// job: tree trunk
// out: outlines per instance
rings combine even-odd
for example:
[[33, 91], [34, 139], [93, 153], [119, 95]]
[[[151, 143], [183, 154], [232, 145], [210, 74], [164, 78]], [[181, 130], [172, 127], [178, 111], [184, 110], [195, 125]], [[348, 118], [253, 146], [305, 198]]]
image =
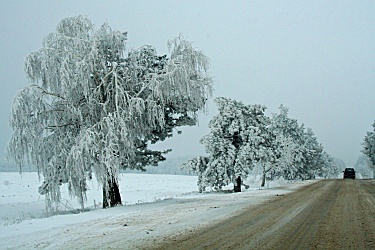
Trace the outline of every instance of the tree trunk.
[[261, 187], [264, 187], [265, 186], [266, 174], [266, 170], [264, 165], [261, 167], [263, 168], [262, 175], [262, 180]]
[[[121, 196], [119, 191], [119, 187], [117, 182], [115, 178], [108, 172], [107, 173], [108, 190], [106, 190], [106, 186], [104, 182], [103, 187], [103, 208], [112, 207], [122, 204], [121, 200]], [[104, 104], [107, 100], [107, 98], [106, 87], [104, 83], [102, 86], [101, 84], [101, 99]]]
[[121, 197], [119, 190], [119, 188], [117, 182], [113, 179], [115, 178], [112, 178], [108, 181], [108, 185], [109, 189], [107, 192], [105, 185], [103, 185], [103, 208], [113, 207], [122, 204]]
[[241, 192], [241, 187], [242, 181], [239, 175], [238, 177], [234, 183], [234, 192]]
[[266, 174], [267, 173], [263, 172], [262, 177], [261, 187], [264, 187], [265, 185]]

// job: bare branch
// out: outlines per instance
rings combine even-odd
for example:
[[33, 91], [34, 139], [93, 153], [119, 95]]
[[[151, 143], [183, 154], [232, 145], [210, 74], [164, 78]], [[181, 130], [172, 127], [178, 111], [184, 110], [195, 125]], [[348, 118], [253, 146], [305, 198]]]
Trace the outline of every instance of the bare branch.
[[45, 94], [57, 97], [63, 100], [65, 100], [65, 98], [58, 94], [49, 92], [38, 85], [34, 84], [32, 85], [31, 86], [31, 87], [35, 87], [41, 90], [43, 94]]

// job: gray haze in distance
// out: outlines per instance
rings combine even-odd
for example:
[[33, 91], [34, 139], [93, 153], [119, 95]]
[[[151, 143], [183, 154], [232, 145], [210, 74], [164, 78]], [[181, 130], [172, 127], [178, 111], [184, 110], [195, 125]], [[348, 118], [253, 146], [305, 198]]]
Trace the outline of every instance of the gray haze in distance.
[[[88, 16], [98, 28], [107, 21], [112, 28], [128, 32], [128, 48], [137, 48], [148, 43], [155, 46], [159, 54], [167, 53], [167, 41], [181, 34], [211, 59], [211, 73], [214, 79], [214, 97], [223, 96], [242, 101], [247, 104], [262, 104], [268, 107], [268, 115], [277, 112], [280, 103], [290, 109], [289, 115], [312, 129], [328, 153], [343, 160], [348, 165], [354, 165], [360, 153], [365, 132], [370, 130], [375, 117], [375, 1], [216, 1], [174, 1], [71, 1], [29, 0], [19, 1], [1, 0], [0, 17], [1, 94], [0, 127], [0, 162], [5, 161], [3, 152], [12, 132], [8, 121], [13, 98], [17, 90], [28, 84], [23, 68], [24, 59], [30, 53], [41, 48], [43, 39], [48, 33], [53, 32], [61, 19], [82, 14]], [[184, 128], [182, 135], [175, 136], [164, 143], [162, 147], [170, 147], [174, 150], [169, 156], [204, 155], [204, 148], [198, 140], [208, 132], [207, 122], [216, 114], [216, 106], [210, 101], [208, 116], [201, 115], [199, 127]]]

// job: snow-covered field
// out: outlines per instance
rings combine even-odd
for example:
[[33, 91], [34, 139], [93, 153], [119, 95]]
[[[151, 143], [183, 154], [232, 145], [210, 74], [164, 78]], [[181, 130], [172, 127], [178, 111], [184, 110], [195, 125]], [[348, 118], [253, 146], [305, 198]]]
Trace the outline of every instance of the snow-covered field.
[[[26, 219], [34, 219], [46, 217], [44, 196], [39, 195], [38, 188], [41, 184], [39, 181], [37, 173], [34, 172], [21, 174], [13, 172], [13, 173], [0, 172], [0, 225], [7, 225], [16, 223]], [[153, 202], [172, 198], [187, 193], [197, 192], [197, 176], [169, 175], [137, 174], [125, 173], [127, 174], [121, 174], [120, 189], [124, 205], [130, 205]], [[90, 210], [101, 208], [102, 202], [102, 191], [100, 187], [97, 183], [94, 176], [93, 180], [88, 182], [87, 201], [84, 208]], [[80, 206], [75, 198], [69, 195], [67, 186], [61, 186], [62, 198], [60, 208], [61, 214], [65, 214], [75, 212], [77, 213]]]
[[37, 190], [40, 184], [36, 173], [25, 173], [21, 176], [17, 173], [0, 173], [0, 249], [28, 249], [32, 248], [55, 249], [65, 249], [69, 248], [84, 249], [99, 249], [105, 246], [110, 246], [114, 249], [132, 249], [145, 244], [151, 240], [159, 240], [166, 235], [177, 234], [207, 225], [213, 222], [230, 216], [244, 208], [265, 201], [271, 196], [285, 194], [314, 181], [297, 182], [293, 183], [278, 182], [270, 183], [267, 188], [258, 189], [258, 180], [248, 180], [251, 188], [241, 193], [197, 193], [197, 176], [134, 174], [122, 174], [120, 185], [124, 206], [103, 210], [101, 206], [101, 190], [95, 181], [90, 181], [86, 207], [90, 212], [74, 214], [79, 206], [74, 198], [69, 197], [67, 188], [63, 186], [62, 191], [61, 215], [46, 217], [44, 210], [44, 196], [39, 196]]

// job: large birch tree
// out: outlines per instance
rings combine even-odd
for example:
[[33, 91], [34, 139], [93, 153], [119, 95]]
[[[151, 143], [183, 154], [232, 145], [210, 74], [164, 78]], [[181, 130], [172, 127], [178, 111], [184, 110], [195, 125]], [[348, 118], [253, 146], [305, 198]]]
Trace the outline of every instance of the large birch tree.
[[154, 164], [164, 159], [163, 152], [150, 150], [147, 145], [171, 137], [176, 126], [195, 125], [197, 117], [197, 112], [205, 109], [207, 99], [211, 94], [211, 79], [208, 74], [209, 60], [204, 54], [194, 49], [190, 43], [180, 37], [169, 42], [170, 56], [158, 55], [154, 47], [146, 46], [133, 50], [126, 50], [127, 33], [112, 30], [108, 24], [104, 24], [97, 30], [88, 18], [81, 16], [63, 19], [58, 25], [56, 31], [47, 35], [44, 39], [42, 48], [28, 56], [25, 63], [25, 71], [30, 81], [30, 85], [18, 91], [13, 103], [10, 120], [14, 132], [7, 148], [8, 156], [15, 161], [22, 172], [22, 166], [29, 164], [35, 166], [45, 181], [39, 190], [41, 194], [46, 194], [47, 209], [54, 210], [60, 201], [60, 184], [68, 183], [70, 194], [77, 196], [80, 203], [84, 205], [87, 179], [95, 172], [98, 181], [103, 187], [103, 207], [114, 206], [122, 203], [118, 185], [119, 169], [124, 168], [144, 170], [145, 165]]

